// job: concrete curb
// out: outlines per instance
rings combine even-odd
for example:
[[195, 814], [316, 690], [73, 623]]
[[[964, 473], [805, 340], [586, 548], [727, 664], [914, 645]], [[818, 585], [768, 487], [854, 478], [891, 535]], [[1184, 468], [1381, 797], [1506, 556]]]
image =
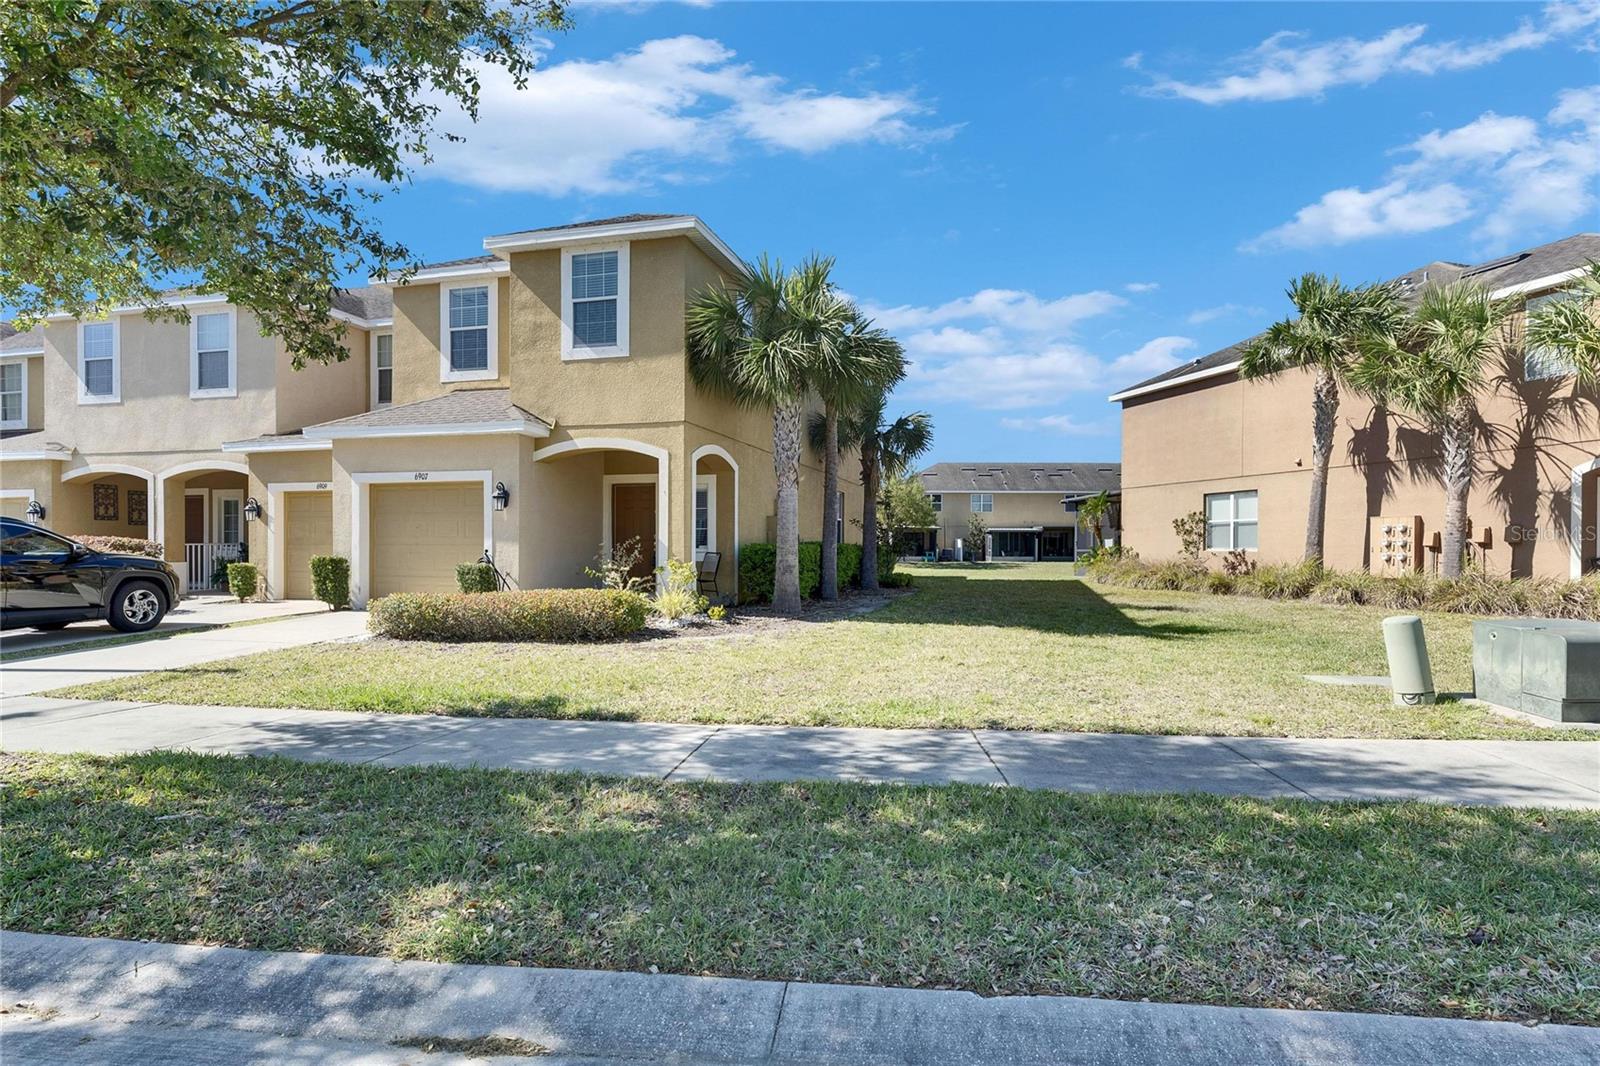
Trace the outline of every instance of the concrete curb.
[[1007, 1063], [1013, 1066], [1082, 1066], [1166, 1062], [1208, 1066], [1481, 1066], [1575, 1066], [1600, 1062], [1600, 1029], [1391, 1016], [1140, 1003], [1063, 997], [981, 998], [968, 993], [627, 973], [440, 964], [328, 955], [259, 952], [5, 932], [0, 937], [5, 963], [0, 991], [12, 1009], [1, 1020], [9, 1063], [224, 1061], [442, 1063], [466, 1060], [402, 1049], [395, 1042], [423, 1037], [466, 1039], [513, 1036], [548, 1050], [536, 1063], [768, 1063], [780, 1066]]

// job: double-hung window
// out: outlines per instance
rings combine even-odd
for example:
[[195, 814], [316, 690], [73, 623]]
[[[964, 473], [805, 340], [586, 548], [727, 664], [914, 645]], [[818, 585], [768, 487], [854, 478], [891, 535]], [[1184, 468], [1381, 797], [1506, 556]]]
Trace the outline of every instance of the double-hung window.
[[373, 407], [391, 404], [393, 396], [393, 334], [377, 334], [372, 337], [373, 351], [373, 363], [372, 367], [373, 383]]
[[696, 478], [694, 505], [694, 547], [696, 560], [702, 558], [707, 552], [716, 551], [716, 475], [701, 475]]
[[81, 404], [120, 402], [120, 377], [119, 340], [117, 322], [113, 321], [83, 322], [79, 324], [79, 400]]
[[[1575, 373], [1575, 367], [1570, 355], [1559, 347], [1526, 345], [1524, 353], [1524, 379], [1528, 381], [1560, 379]], [[1556, 292], [1526, 300], [1526, 314], [1531, 317], [1542, 307], [1558, 302], [1574, 298], [1570, 293]]]
[[928, 494], [928, 496], [933, 512], [938, 513], [942, 513], [942, 494]]
[[562, 354], [567, 360], [626, 356], [628, 351], [629, 254], [627, 245], [613, 248], [583, 248], [563, 250]]
[[994, 508], [993, 493], [971, 493], [970, 498], [970, 510], [978, 513], [992, 513]]
[[0, 429], [25, 428], [27, 419], [26, 415], [27, 401], [26, 387], [27, 365], [25, 360], [16, 360], [0, 364]]
[[492, 377], [491, 338], [491, 282], [446, 288], [447, 337], [445, 341], [449, 377]]
[[1204, 496], [1204, 511], [1206, 519], [1206, 548], [1219, 551], [1242, 550], [1256, 550], [1258, 546], [1258, 496], [1256, 490], [1210, 494]]
[[232, 310], [193, 314], [191, 321], [191, 397], [230, 397], [237, 395], [236, 380], [235, 319]]

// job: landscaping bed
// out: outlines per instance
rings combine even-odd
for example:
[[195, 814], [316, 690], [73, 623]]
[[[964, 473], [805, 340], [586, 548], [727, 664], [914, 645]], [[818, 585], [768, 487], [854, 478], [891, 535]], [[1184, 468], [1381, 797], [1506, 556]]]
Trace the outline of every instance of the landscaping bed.
[[0, 884], [4, 928], [24, 931], [424, 959], [966, 989], [983, 994], [1063, 994], [1221, 1004], [1600, 1023], [1600, 813], [1182, 796], [1090, 796], [971, 786], [905, 787], [852, 784], [694, 784], [439, 768], [394, 769], [162, 753], [133, 757], [0, 755], [0, 838], [7, 858]]

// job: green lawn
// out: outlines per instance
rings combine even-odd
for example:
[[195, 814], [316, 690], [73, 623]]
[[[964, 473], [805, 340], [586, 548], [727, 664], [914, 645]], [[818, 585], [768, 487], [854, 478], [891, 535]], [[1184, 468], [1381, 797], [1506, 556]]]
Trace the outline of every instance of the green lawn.
[[[714, 639], [660, 639], [599, 646], [426, 644], [383, 641], [315, 646], [69, 689], [57, 694], [198, 704], [289, 706], [365, 711], [695, 722], [1027, 729], [1235, 735], [1595, 739], [1595, 734], [1547, 731], [1456, 701], [1429, 708], [1395, 709], [1385, 689], [1318, 686], [1302, 679], [1306, 673], [1385, 674], [1379, 610], [1113, 588], [1073, 579], [1067, 565], [1037, 564], [963, 569], [915, 568], [917, 591], [870, 615], [771, 632]], [[1438, 614], [1427, 621], [1436, 679], [1442, 690], [1470, 689], [1470, 619]]]
[[11, 930], [428, 959], [970, 989], [983, 994], [1041, 993], [1600, 1024], [1600, 813], [1399, 804], [1334, 804], [1193, 796], [1089, 796], [972, 786], [906, 787], [847, 784], [682, 784], [503, 771], [380, 768], [164, 753], [136, 757], [0, 755], [0, 921]]

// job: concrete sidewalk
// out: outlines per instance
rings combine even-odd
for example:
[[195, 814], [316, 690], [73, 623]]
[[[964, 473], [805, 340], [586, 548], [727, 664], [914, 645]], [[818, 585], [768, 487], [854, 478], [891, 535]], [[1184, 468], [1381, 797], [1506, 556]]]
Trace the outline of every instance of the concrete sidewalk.
[[[230, 597], [203, 595], [182, 599], [151, 632], [163, 635], [176, 634], [186, 630], [232, 625], [236, 623], [327, 612], [327, 606], [319, 601], [309, 600], [262, 601], [241, 603]], [[127, 636], [103, 620], [74, 623], [61, 630], [48, 632], [25, 628], [0, 632], [0, 656], [58, 653], [75, 647]]]
[[652, 723], [476, 718], [84, 701], [28, 696], [0, 700], [0, 747], [10, 751], [125, 753], [159, 748], [387, 765], [439, 764], [532, 770], [570, 770], [682, 780], [766, 781], [819, 779], [922, 783], [960, 782], [1090, 792], [1185, 792], [1320, 799], [1418, 800], [1460, 805], [1508, 805], [1600, 809], [1600, 742], [1569, 741], [1316, 740], [1010, 732], [683, 725]]
[[8, 1011], [0, 1020], [8, 1064], [113, 1063], [123, 1066], [173, 1062], [286, 1063], [455, 1063], [467, 1056], [413, 1050], [430, 1042], [500, 1040], [516, 1053], [488, 1061], [556, 1066], [621, 1062], [865, 1066], [1005, 1063], [1009, 1066], [1105, 1066], [1135, 1063], [1184, 1063], [1190, 1066], [1592, 1066], [1600, 1056], [1600, 1030], [1578, 1027], [1246, 1008], [1211, 1007], [1060, 997], [978, 997], [969, 993], [589, 971], [435, 964], [354, 957], [163, 945], [6, 932], [0, 938], [6, 964], [0, 985]]
[[326, 641], [366, 637], [366, 613], [324, 611], [313, 614], [301, 614], [276, 621], [158, 637], [109, 646], [72, 650], [0, 664], [0, 696], [24, 695], [61, 687], [195, 665], [263, 651], [277, 650]]

